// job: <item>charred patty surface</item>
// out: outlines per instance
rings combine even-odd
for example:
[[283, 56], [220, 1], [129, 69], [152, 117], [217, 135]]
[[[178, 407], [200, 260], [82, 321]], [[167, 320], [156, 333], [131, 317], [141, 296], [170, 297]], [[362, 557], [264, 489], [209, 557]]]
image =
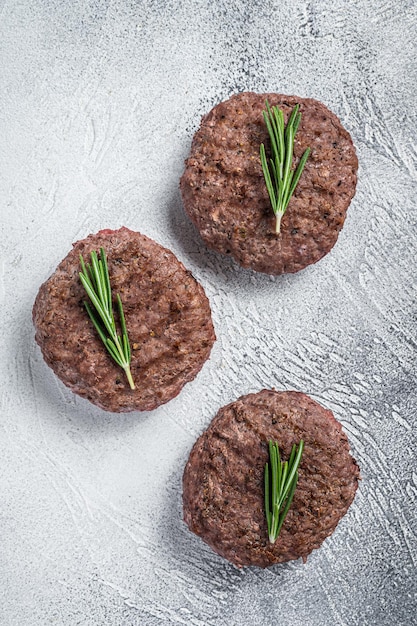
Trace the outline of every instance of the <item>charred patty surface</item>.
[[[184, 520], [192, 531], [198, 535], [218, 553], [239, 567], [253, 565], [264, 567], [302, 557], [304, 559], [330, 535], [352, 502], [358, 485], [359, 467], [351, 455], [347, 438], [333, 414], [303, 393], [264, 390], [243, 397], [221, 409], [208, 428], [194, 445], [185, 469], [183, 479]], [[283, 461], [288, 458], [292, 445], [304, 438], [305, 446], [299, 470], [299, 479], [293, 502], [276, 543], [269, 544], [264, 509], [264, 468], [268, 458], [268, 443], [270, 439], [278, 442]]]
[[[64, 383], [74, 391], [105, 410], [119, 412], [151, 410], [175, 397], [186, 383], [194, 378], [209, 356], [215, 337], [208, 300], [201, 286], [171, 252], [144, 235], [122, 228], [116, 231], [105, 230], [78, 241], [50, 278], [41, 287], [33, 307], [33, 319], [36, 330], [36, 339], [47, 363]], [[137, 389], [131, 390], [123, 371], [112, 359], [105, 349], [83, 306], [86, 295], [79, 279], [80, 264], [79, 254], [89, 261], [91, 252], [101, 247], [106, 251], [113, 297], [119, 292], [123, 303], [128, 333], [132, 349], [131, 370]]]
[[[193, 140], [190, 154], [180, 184], [184, 207], [207, 245], [218, 252], [229, 254], [243, 267], [274, 275], [296, 272], [317, 261], [331, 250], [343, 225], [348, 207], [355, 192], [358, 162], [351, 138], [336, 116], [317, 100], [274, 94], [257, 94], [248, 92], [236, 95], [214, 107], [204, 118]], [[264, 181], [259, 155], [260, 146], [263, 142], [270, 156], [270, 143], [262, 114], [266, 99], [283, 110], [286, 123], [294, 106], [299, 103], [302, 120], [295, 139], [294, 154], [294, 168], [307, 147], [311, 147], [311, 153], [296, 189], [281, 223], [281, 235], [275, 235], [275, 220]]]

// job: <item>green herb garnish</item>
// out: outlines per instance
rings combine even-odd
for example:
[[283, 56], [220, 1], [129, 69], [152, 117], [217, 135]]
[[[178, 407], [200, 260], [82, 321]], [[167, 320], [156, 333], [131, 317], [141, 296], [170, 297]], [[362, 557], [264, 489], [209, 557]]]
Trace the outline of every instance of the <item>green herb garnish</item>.
[[116, 362], [125, 372], [131, 389], [136, 389], [130, 370], [131, 350], [127, 332], [122, 302], [119, 294], [116, 295], [122, 336], [118, 336], [113, 311], [112, 296], [107, 261], [105, 251], [101, 247], [100, 252], [100, 259], [95, 251], [91, 252], [91, 264], [85, 264], [82, 255], [80, 255], [81, 270], [79, 277], [86, 291], [95, 310], [85, 300], [84, 304], [88, 314], [107, 350]]
[[294, 444], [288, 461], [282, 462], [280, 458], [279, 448], [277, 443], [269, 440], [269, 462], [266, 463], [264, 480], [265, 484], [265, 509], [268, 531], [269, 542], [273, 544], [277, 540], [282, 526], [292, 502], [298, 479], [298, 471], [304, 447], [304, 441], [301, 440], [298, 447]]
[[310, 147], [306, 150], [300, 160], [296, 171], [292, 170], [293, 153], [295, 136], [301, 120], [301, 115], [298, 111], [299, 105], [295, 105], [285, 128], [283, 111], [276, 106], [270, 107], [266, 100], [266, 111], [263, 111], [263, 115], [270, 139], [271, 144], [272, 156], [269, 160], [269, 165], [266, 156], [264, 143], [260, 147], [260, 156], [262, 168], [273, 211], [276, 217], [276, 234], [280, 233], [281, 220], [300, 178], [306, 162], [310, 153]]

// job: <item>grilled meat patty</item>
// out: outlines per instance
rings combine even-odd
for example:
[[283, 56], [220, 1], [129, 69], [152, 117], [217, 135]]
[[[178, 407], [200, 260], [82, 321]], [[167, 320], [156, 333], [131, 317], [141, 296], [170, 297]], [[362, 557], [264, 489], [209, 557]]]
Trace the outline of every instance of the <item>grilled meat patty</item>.
[[[355, 192], [358, 162], [351, 138], [334, 113], [316, 100], [276, 94], [257, 94], [249, 92], [236, 95], [214, 107], [203, 119], [193, 139], [191, 150], [180, 184], [184, 207], [207, 246], [221, 253], [229, 254], [243, 267], [274, 275], [296, 272], [317, 261], [331, 250], [344, 223], [347, 209]], [[281, 235], [275, 234], [275, 217], [272, 210], [261, 167], [259, 152], [261, 143], [265, 144], [267, 155], [270, 155], [270, 142], [262, 113], [267, 99], [271, 106], [276, 105], [283, 110], [286, 123], [294, 106], [298, 103], [302, 117], [294, 144], [294, 168], [308, 146], [311, 153], [281, 223]]]
[[[264, 567], [302, 557], [304, 559], [332, 533], [352, 502], [358, 485], [359, 467], [351, 455], [347, 438], [333, 414], [303, 393], [264, 390], [258, 393], [243, 396], [220, 410], [208, 428], [195, 443], [184, 471], [183, 482], [184, 519], [188, 526], [218, 553], [239, 567], [253, 565]], [[283, 460], [287, 459], [294, 443], [298, 445], [302, 438], [305, 443], [294, 499], [277, 540], [273, 545], [269, 543], [264, 508], [264, 470], [268, 457], [268, 441], [272, 440], [278, 443]]]
[[[215, 337], [209, 303], [202, 287], [172, 252], [145, 236], [125, 228], [116, 231], [104, 230], [77, 242], [49, 279], [41, 286], [33, 308], [33, 319], [36, 330], [36, 338], [46, 362], [63, 382], [75, 392], [105, 410], [119, 412], [151, 410], [175, 397], [186, 383], [194, 378], [209, 356]], [[107, 352], [84, 308], [83, 301], [88, 299], [79, 279], [80, 264], [79, 255], [89, 262], [91, 251], [97, 250], [104, 248], [107, 255], [113, 298], [119, 293], [122, 300], [132, 352], [131, 369], [137, 389], [131, 390], [124, 373]]]

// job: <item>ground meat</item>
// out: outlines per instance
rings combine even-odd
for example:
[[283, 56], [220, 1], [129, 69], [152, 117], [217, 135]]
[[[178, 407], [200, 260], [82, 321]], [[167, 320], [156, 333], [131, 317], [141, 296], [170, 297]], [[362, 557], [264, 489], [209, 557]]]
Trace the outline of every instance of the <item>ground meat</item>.
[[[71, 251], [48, 280], [41, 287], [33, 307], [33, 319], [36, 330], [36, 339], [47, 363], [64, 383], [74, 391], [105, 410], [119, 412], [151, 410], [175, 397], [186, 383], [194, 378], [209, 356], [215, 337], [209, 304], [203, 289], [172, 253], [144, 235], [122, 228], [116, 231], [105, 230], [76, 243]], [[106, 351], [83, 306], [86, 294], [79, 280], [80, 254], [88, 261], [92, 250], [98, 251], [102, 246], [107, 255], [113, 298], [119, 293], [123, 303], [128, 333], [132, 350], [131, 372], [137, 387], [131, 391], [124, 373]]]
[[[338, 118], [317, 100], [273, 94], [241, 93], [216, 106], [203, 119], [200, 127], [194, 137], [191, 150], [180, 185], [185, 209], [207, 245], [218, 252], [229, 254], [243, 267], [274, 275], [298, 271], [322, 258], [334, 245], [345, 220], [346, 212], [356, 188], [357, 159], [350, 135], [342, 126]], [[281, 235], [275, 235], [275, 219], [266, 188], [259, 157], [260, 144], [264, 142], [268, 156], [270, 152], [270, 142], [262, 114], [266, 99], [283, 110], [286, 122], [293, 107], [299, 103], [302, 120], [295, 139], [294, 168], [308, 146], [312, 150], [300, 180], [281, 223]]]
[[[347, 438], [331, 411], [325, 409], [306, 395], [298, 392], [277, 392], [270, 389], [243, 397], [221, 409], [208, 428], [194, 445], [184, 472], [183, 483], [184, 518], [187, 525], [219, 554], [239, 567], [250, 565], [264, 567], [302, 557], [304, 559], [330, 535], [352, 502], [358, 485], [359, 467], [351, 455]], [[268, 442], [271, 438], [278, 443], [283, 460], [287, 459], [293, 445], [304, 439], [305, 446], [299, 470], [299, 478], [293, 502], [275, 544], [269, 544], [264, 509], [264, 468], [268, 458]]]

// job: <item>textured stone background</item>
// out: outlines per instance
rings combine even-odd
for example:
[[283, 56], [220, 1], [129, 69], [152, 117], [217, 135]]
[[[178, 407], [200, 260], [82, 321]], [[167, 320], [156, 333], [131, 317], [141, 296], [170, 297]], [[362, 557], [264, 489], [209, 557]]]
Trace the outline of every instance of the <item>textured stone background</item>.
[[[227, 625], [354, 626], [416, 623], [417, 502], [415, 354], [416, 350], [416, 126], [416, 46], [417, 5], [414, 0], [291, 0], [246, 2], [242, 0], [89, 0], [0, 0], [0, 195], [2, 226], [0, 285], [1, 305], [0, 538], [0, 624], [5, 625]], [[358, 190], [337, 245], [323, 261], [299, 274], [275, 279], [240, 269], [232, 262], [206, 250], [183, 212], [177, 185], [192, 136], [202, 115], [218, 101], [244, 89], [290, 93], [318, 98], [337, 113], [354, 138], [361, 166]], [[72, 395], [46, 367], [34, 342], [30, 311], [38, 288], [76, 240], [102, 228], [124, 225], [142, 232], [172, 249], [204, 285], [211, 301], [218, 340], [201, 374], [172, 402], [149, 414], [111, 415]], [[191, 534], [181, 521], [181, 474], [191, 446], [220, 406], [247, 392], [269, 387], [304, 390], [333, 411], [342, 422], [364, 476], [354, 504], [333, 535], [309, 560], [268, 569], [236, 570]]]

